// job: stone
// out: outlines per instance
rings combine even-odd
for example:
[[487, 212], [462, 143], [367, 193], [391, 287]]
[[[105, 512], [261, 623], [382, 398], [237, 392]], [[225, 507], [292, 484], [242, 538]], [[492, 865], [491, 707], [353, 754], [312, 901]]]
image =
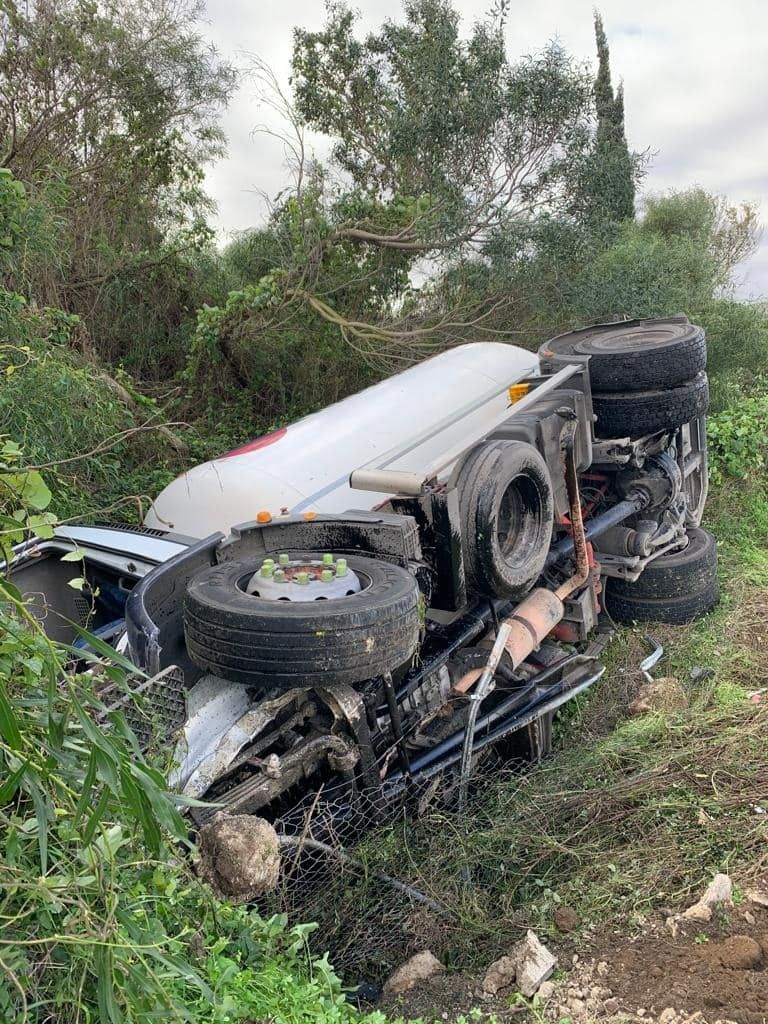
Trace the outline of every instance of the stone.
[[560, 906], [554, 912], [553, 918], [556, 928], [562, 933], [567, 933], [573, 931], [579, 927], [580, 919], [577, 913], [571, 908], [567, 906]]
[[677, 1017], [677, 1011], [669, 1006], [661, 1011], [658, 1018], [658, 1024], [675, 1024]]
[[610, 998], [605, 1000], [603, 1004], [603, 1008], [606, 1012], [610, 1014], [614, 1014], [618, 1012], [619, 1008], [619, 1003], [618, 999], [614, 998]]
[[746, 893], [746, 898], [751, 902], [763, 908], [768, 908], [768, 893], [758, 890], [751, 890]]
[[730, 904], [732, 895], [732, 885], [730, 877], [726, 874], [718, 873], [713, 879], [702, 896], [697, 903], [687, 909], [682, 915], [684, 919], [704, 922], [711, 921], [714, 906], [723, 903]]
[[602, 977], [606, 977], [609, 973], [609, 964], [605, 961], [600, 961], [597, 965], [596, 970], [597, 974]]
[[518, 943], [513, 951], [513, 956], [516, 962], [517, 989], [528, 999], [535, 994], [542, 982], [548, 979], [552, 973], [557, 963], [556, 957], [540, 942], [535, 933], [529, 930], [526, 934], [525, 939]]
[[406, 993], [437, 974], [445, 971], [445, 967], [433, 954], [429, 949], [417, 953], [397, 968], [384, 984], [382, 993], [385, 998], [390, 998]]
[[586, 1009], [586, 1005], [583, 1000], [576, 998], [569, 1000], [568, 1006], [571, 1012], [575, 1014], [579, 1014], [583, 1013]]
[[517, 977], [518, 961], [514, 956], [505, 955], [494, 962], [487, 969], [481, 985], [481, 990], [485, 993], [494, 996], [500, 992], [511, 987]]
[[555, 993], [556, 987], [554, 983], [550, 981], [543, 981], [539, 988], [537, 994], [540, 999], [545, 1002], [551, 999]]
[[752, 927], [756, 922], [756, 918], [751, 912], [747, 910], [743, 915], [746, 922]]
[[200, 875], [220, 897], [237, 902], [248, 902], [275, 889], [279, 880], [280, 862], [279, 838], [273, 826], [264, 819], [251, 815], [228, 815], [220, 811], [212, 821], [201, 829], [198, 843]]

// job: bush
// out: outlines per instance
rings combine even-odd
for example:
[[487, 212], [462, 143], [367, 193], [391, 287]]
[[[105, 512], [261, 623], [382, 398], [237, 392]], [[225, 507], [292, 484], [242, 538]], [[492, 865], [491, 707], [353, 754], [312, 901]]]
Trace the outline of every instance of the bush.
[[768, 435], [765, 430], [768, 419], [768, 383], [764, 379], [760, 391], [751, 395], [742, 395], [724, 409], [709, 418], [707, 427], [709, 451], [710, 477], [713, 484], [721, 485], [726, 477], [742, 480], [759, 479], [768, 464]]

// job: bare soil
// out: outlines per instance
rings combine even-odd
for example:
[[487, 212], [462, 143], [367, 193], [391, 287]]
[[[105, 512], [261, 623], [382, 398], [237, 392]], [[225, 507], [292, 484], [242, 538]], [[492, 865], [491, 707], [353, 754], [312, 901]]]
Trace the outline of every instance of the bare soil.
[[747, 903], [719, 910], [708, 924], [661, 916], [649, 922], [642, 933], [631, 938], [619, 932], [599, 933], [589, 938], [571, 934], [548, 940], [546, 944], [560, 959], [560, 972], [555, 975], [556, 991], [546, 1005], [529, 1014], [510, 991], [488, 1001], [478, 995], [483, 973], [455, 972], [438, 976], [399, 998], [379, 1007], [389, 1013], [410, 1018], [451, 1021], [475, 1007], [502, 1024], [546, 1019], [556, 1022], [566, 1019], [575, 1024], [612, 1021], [661, 1022], [665, 1024], [720, 1024], [768, 1024], [768, 907]]

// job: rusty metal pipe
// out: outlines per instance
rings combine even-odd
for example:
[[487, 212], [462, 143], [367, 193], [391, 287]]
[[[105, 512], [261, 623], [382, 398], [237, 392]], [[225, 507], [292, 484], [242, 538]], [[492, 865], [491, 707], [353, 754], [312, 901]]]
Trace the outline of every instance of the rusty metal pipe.
[[555, 594], [562, 602], [582, 586], [588, 579], [590, 570], [587, 544], [582, 513], [580, 492], [578, 480], [574, 442], [572, 438], [565, 452], [564, 466], [566, 486], [569, 503], [570, 519], [573, 537], [576, 566], [576, 572], [555, 590]]

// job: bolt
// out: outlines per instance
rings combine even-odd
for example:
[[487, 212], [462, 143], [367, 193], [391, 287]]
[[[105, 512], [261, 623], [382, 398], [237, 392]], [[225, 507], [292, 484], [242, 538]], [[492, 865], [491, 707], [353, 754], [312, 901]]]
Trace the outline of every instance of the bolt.
[[280, 553], [279, 556], [279, 563], [282, 567], [290, 564], [290, 556], [286, 553]]
[[281, 569], [275, 569], [274, 572], [273, 577], [276, 582], [283, 582], [286, 580], [286, 576], [285, 572]]
[[347, 563], [346, 559], [339, 558], [336, 564], [336, 577], [343, 577], [347, 575], [348, 570]]
[[326, 583], [331, 582], [334, 578], [334, 572], [330, 569], [326, 569], [321, 572], [321, 580]]
[[260, 575], [265, 578], [270, 578], [273, 576], [274, 568], [274, 564], [270, 562], [264, 562], [261, 567], [260, 571]]
[[309, 583], [309, 573], [305, 571], [301, 571], [296, 574], [295, 582], [302, 585], [305, 585]]
[[268, 558], [263, 561], [262, 566], [263, 567], [269, 566], [274, 567], [275, 563], [273, 559], [269, 558]]
[[322, 557], [323, 564], [328, 566], [332, 566], [334, 561], [332, 553], [325, 553]]

